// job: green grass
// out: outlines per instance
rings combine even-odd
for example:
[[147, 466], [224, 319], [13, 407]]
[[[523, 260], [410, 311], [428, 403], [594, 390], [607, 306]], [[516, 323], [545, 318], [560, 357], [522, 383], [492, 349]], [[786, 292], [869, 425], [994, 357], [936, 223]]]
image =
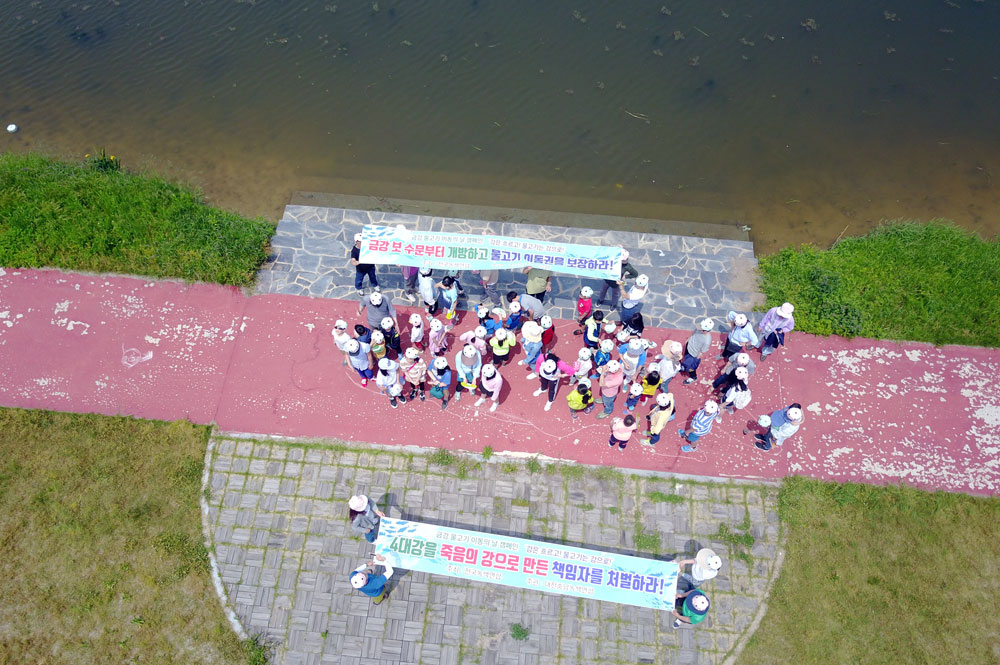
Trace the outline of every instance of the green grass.
[[1000, 300], [1000, 241], [985, 242], [972, 233], [940, 221], [924, 224], [896, 222], [880, 227], [865, 236], [845, 239], [826, 252], [811, 246], [789, 248], [760, 259], [761, 286], [770, 307], [788, 301], [795, 305], [796, 328], [804, 332], [931, 342], [935, 344], [958, 344], [1000, 347], [1000, 328], [997, 324], [997, 304]]
[[81, 165], [61, 162], [35, 154], [0, 153], [0, 265], [7, 267], [54, 267], [70, 270], [124, 273], [246, 286], [253, 283], [256, 269], [266, 257], [265, 249], [274, 226], [262, 219], [250, 219], [205, 205], [197, 191], [156, 177], [99, 167], [99, 159]]
[[800, 478], [788, 478], [779, 493], [779, 512], [787, 532], [785, 563], [770, 596], [768, 612], [738, 661], [743, 665], [863, 663], [873, 665], [898, 665], [940, 663], [996, 663], [1000, 657], [1000, 611], [1000, 541], [995, 532], [1000, 519], [1000, 500], [903, 488], [829, 483]]
[[438, 449], [428, 457], [428, 463], [440, 466], [449, 466], [455, 463], [457, 458], [453, 453], [445, 449]]
[[526, 468], [531, 474], [537, 473], [542, 470], [542, 465], [538, 461], [536, 457], [531, 457], [526, 463]]
[[513, 639], [519, 641], [527, 640], [530, 635], [530, 629], [527, 628], [518, 623], [510, 624], [510, 632]]
[[0, 408], [0, 599], [0, 663], [56, 662], [71, 665], [87, 663], [265, 663], [269, 647], [257, 639], [241, 643], [225, 619], [210, 578], [207, 552], [202, 543], [199, 498], [202, 465], [208, 429], [181, 422], [171, 423]]
[[646, 494], [653, 503], [672, 503], [676, 504], [685, 502], [686, 500], [683, 496], [672, 493], [665, 493], [658, 491], [653, 491]]
[[493, 456], [494, 452], [493, 448], [488, 445], [483, 448], [482, 454], [483, 458], [487, 461]]

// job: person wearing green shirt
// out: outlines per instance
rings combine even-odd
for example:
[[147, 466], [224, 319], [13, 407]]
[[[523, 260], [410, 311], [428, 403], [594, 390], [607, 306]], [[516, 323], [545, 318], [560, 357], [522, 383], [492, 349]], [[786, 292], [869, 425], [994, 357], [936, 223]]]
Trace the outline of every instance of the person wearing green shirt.
[[695, 625], [703, 621], [710, 606], [710, 602], [707, 596], [701, 591], [696, 588], [688, 591], [682, 594], [676, 594], [675, 607], [673, 611], [675, 618], [673, 625], [675, 629], [684, 623], [691, 625]]
[[527, 276], [527, 281], [525, 289], [526, 293], [534, 297], [543, 303], [547, 293], [551, 292], [552, 288], [551, 279], [552, 281], [553, 271], [529, 267], [525, 267], [523, 271]]

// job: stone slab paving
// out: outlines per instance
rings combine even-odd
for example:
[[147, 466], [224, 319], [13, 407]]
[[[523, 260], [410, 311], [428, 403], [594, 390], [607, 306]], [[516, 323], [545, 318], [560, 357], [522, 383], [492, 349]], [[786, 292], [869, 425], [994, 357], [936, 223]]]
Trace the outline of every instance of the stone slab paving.
[[[644, 301], [643, 310], [650, 325], [689, 330], [697, 317], [724, 317], [729, 310], [747, 311], [764, 300], [758, 292], [752, 242], [620, 231], [440, 217], [405, 213], [288, 205], [271, 241], [272, 252], [258, 275], [256, 292], [348, 299], [357, 298], [354, 283], [355, 270], [347, 261], [354, 235], [367, 224], [402, 225], [415, 229], [460, 233], [502, 235], [584, 244], [621, 245], [631, 253], [630, 262], [640, 271], [649, 275], [651, 288]], [[602, 281], [557, 274], [553, 279], [553, 290], [546, 303], [553, 318], [574, 319], [577, 288], [589, 283], [599, 294]], [[378, 266], [378, 277], [381, 286], [401, 303], [402, 278], [398, 266]], [[458, 306], [467, 309], [479, 303], [484, 294], [472, 274], [461, 280], [468, 296]], [[501, 293], [511, 289], [523, 291], [525, 276], [519, 272], [503, 271], [498, 285]]]
[[[214, 437], [209, 447], [204, 525], [230, 604], [248, 633], [261, 635], [275, 647], [275, 663], [287, 665], [439, 665], [508, 665], [644, 663], [689, 665], [721, 663], [746, 634], [776, 573], [780, 537], [775, 486], [709, 482], [621, 473], [613, 469], [493, 458], [455, 456], [442, 466], [440, 456], [391, 448], [290, 443]], [[698, 628], [672, 629], [672, 617], [666, 612], [399, 570], [388, 600], [377, 607], [349, 586], [347, 573], [371, 557], [372, 546], [353, 535], [346, 520], [347, 498], [355, 492], [375, 497], [389, 516], [624, 553], [671, 558], [710, 545], [726, 560], [721, 574], [704, 588], [714, 603], [708, 619]], [[722, 524], [734, 532], [753, 535], [750, 548], [720, 538]], [[530, 629], [529, 639], [515, 642], [509, 631], [514, 622]]]

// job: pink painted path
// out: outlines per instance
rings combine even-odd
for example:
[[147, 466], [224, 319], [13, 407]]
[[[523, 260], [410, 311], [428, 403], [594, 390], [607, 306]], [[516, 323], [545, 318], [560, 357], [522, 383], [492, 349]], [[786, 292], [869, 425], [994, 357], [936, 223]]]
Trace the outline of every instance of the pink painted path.
[[[521, 367], [508, 366], [503, 373], [510, 381], [498, 412], [474, 408], [468, 395], [442, 412], [439, 401], [408, 403], [393, 411], [372, 386], [362, 389], [356, 375], [343, 366], [329, 333], [337, 317], [357, 321], [355, 302], [274, 295], [248, 297], [236, 288], [33, 270], [7, 270], [0, 273], [0, 405], [216, 423], [224, 431], [432, 446], [481, 452], [483, 447], [621, 467], [721, 477], [777, 479], [792, 473], [831, 480], [895, 483], [988, 495], [1000, 495], [1000, 392], [993, 383], [1000, 372], [1000, 351], [793, 334], [790, 345], [760, 365], [750, 384], [754, 400], [741, 417], [725, 417], [691, 454], [681, 453], [677, 434], [666, 434], [655, 448], [634, 441], [623, 451], [608, 449], [609, 421], [585, 417], [573, 424], [565, 405], [566, 386], [562, 386], [552, 411], [547, 413]], [[741, 431], [745, 422], [795, 401], [804, 406], [807, 420], [795, 437], [768, 453], [758, 451]], [[718, 363], [705, 362], [698, 383], [684, 387], [677, 378], [672, 385], [679, 407], [678, 427], [705, 400]], [[573, 322], [557, 321], [559, 354], [574, 359], [580, 338], [572, 336]], [[646, 335], [657, 341], [687, 339], [687, 331], [655, 330]], [[402, 323], [410, 310], [398, 308]], [[455, 332], [472, 327], [465, 320]]]

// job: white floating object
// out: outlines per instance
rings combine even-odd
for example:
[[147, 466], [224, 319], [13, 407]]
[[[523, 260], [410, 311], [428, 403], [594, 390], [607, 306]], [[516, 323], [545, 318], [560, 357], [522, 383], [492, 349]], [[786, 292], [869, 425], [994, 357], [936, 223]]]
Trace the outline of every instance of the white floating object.
[[8, 124], [6, 128], [7, 132], [12, 134], [17, 132], [19, 129], [18, 125], [11, 123], [12, 124]]

